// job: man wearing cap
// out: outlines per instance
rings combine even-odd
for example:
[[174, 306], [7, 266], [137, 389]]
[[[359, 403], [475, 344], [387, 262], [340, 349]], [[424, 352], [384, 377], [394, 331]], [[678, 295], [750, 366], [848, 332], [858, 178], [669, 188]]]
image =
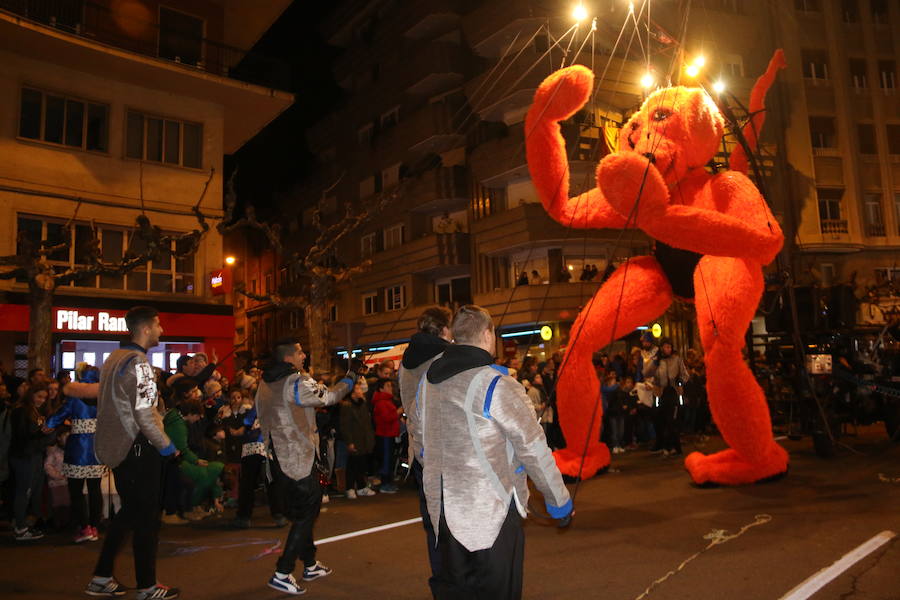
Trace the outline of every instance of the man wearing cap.
[[526, 474], [546, 499], [546, 508], [552, 517], [568, 521], [573, 504], [522, 386], [505, 373], [505, 369], [493, 364], [496, 341], [491, 315], [485, 309], [473, 305], [461, 307], [452, 321], [451, 332], [456, 345], [448, 345], [441, 356], [433, 362], [419, 391], [419, 419], [412, 432], [423, 448], [423, 481], [429, 516], [438, 538], [440, 570], [432, 589], [437, 599], [519, 599], [522, 594], [524, 539], [521, 519], [525, 517], [528, 498]]

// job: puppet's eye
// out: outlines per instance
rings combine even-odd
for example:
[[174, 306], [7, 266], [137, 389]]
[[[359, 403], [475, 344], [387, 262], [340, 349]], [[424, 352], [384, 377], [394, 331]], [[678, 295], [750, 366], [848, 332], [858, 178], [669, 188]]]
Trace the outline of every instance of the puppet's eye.
[[653, 120], [658, 122], [667, 119], [672, 114], [670, 110], [660, 108], [655, 111], [652, 116]]

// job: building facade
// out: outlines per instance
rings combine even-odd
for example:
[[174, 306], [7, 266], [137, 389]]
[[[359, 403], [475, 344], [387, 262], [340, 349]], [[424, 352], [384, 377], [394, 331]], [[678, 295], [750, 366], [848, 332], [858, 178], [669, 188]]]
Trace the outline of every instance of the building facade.
[[[318, 159], [319, 188], [307, 200], [336, 215], [344, 205], [364, 207], [392, 190], [401, 190], [383, 214], [348, 238], [339, 255], [349, 265], [371, 258], [372, 267], [338, 292], [333, 313], [336, 321], [366, 324], [358, 341], [359, 347], [386, 348], [408, 339], [420, 310], [429, 305], [474, 302], [490, 309], [506, 352], [544, 356], [566, 345], [572, 320], [597, 290], [599, 277], [584, 283], [579, 275], [593, 264], [601, 274], [627, 257], [646, 253], [651, 240], [614, 231], [573, 231], [551, 220], [538, 202], [525, 161], [523, 121], [538, 83], [562, 64], [580, 63], [591, 67], [602, 82], [586, 108], [563, 126], [571, 167], [571, 194], [592, 187], [595, 164], [615, 143], [617, 130], [647, 94], [641, 78], [651, 74], [650, 88], [667, 83], [725, 84], [727, 101], [739, 118], [745, 118], [750, 90], [777, 48], [784, 48], [788, 64], [768, 96], [768, 116], [761, 142], [761, 171], [757, 179], [786, 235], [786, 251], [768, 271], [789, 270], [797, 283], [826, 290], [853, 281], [856, 299], [868, 288], [897, 278], [900, 235], [900, 100], [896, 92], [900, 6], [888, 0], [798, 0], [772, 3], [730, 0], [656, 1], [648, 37], [643, 3], [636, 3], [641, 41], [626, 26], [620, 45], [615, 46], [620, 24], [629, 22], [628, 3], [615, 1], [584, 3], [598, 18], [597, 36], [590, 36], [587, 21], [572, 35], [571, 5], [567, 2], [430, 0], [412, 3], [352, 0], [338, 3], [323, 30], [329, 42], [344, 49], [333, 70], [346, 95], [345, 105], [318, 123], [307, 136]], [[692, 307], [677, 304], [661, 320], [663, 332], [683, 348], [697, 344]], [[701, 55], [707, 60], [701, 75], [691, 80], [682, 68]], [[729, 134], [716, 161], [723, 164], [737, 140]], [[346, 346], [343, 334], [329, 340], [333, 349]], [[294, 225], [301, 232], [310, 219], [299, 215]], [[852, 300], [849, 319], [860, 320]], [[765, 332], [764, 319], [758, 319], [753, 328]]]
[[[118, 263], [128, 251], [140, 251], [141, 238], [134, 235], [136, 216], [143, 214], [165, 233], [181, 234], [199, 227], [192, 209], [197, 206], [212, 226], [194, 256], [158, 260], [121, 276], [96, 276], [57, 289], [54, 301], [54, 369], [70, 368], [83, 359], [98, 365], [123, 334], [118, 325], [128, 307], [138, 303], [156, 305], [167, 318], [163, 342], [151, 357], [154, 365], [169, 369], [181, 353], [215, 349], [221, 358], [233, 350], [234, 324], [230, 298], [218, 294], [223, 258], [222, 239], [214, 227], [222, 219], [223, 156], [233, 152], [294, 101], [292, 95], [244, 80], [250, 75], [241, 67], [249, 49], [290, 2], [267, 3], [200, 1], [165, 3], [153, 1], [15, 1], [0, 3], [0, 156], [0, 255], [16, 255], [18, 235], [34, 241], [69, 242], [68, 247], [47, 258], [59, 272], [83, 264], [92, 226], [97, 229], [103, 260]], [[21, 373], [27, 349], [27, 283], [0, 280], [0, 361]], [[68, 223], [70, 239], [61, 239]]]

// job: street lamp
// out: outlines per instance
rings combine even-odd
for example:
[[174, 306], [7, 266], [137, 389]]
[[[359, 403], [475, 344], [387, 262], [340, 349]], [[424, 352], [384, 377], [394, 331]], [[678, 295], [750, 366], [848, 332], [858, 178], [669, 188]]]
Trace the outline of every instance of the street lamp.
[[580, 22], [587, 18], [588, 14], [586, 9], [583, 4], [578, 3], [573, 10], [572, 16], [576, 22]]
[[642, 76], [640, 83], [646, 89], [651, 88], [654, 84], [655, 80], [653, 76], [649, 71]]
[[236, 257], [230, 255], [225, 258], [225, 264], [230, 266], [234, 265], [236, 261]]
[[719, 81], [714, 82], [712, 86], [713, 90], [718, 94], [721, 94], [725, 89], [725, 83], [721, 80], [717, 80]]

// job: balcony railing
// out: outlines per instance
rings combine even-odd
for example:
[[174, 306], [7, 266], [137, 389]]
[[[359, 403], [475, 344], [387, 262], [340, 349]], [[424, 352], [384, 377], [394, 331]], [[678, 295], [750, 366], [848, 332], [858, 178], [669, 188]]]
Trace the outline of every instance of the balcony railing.
[[826, 233], [837, 234], [844, 234], [848, 233], [848, 222], [844, 219], [822, 219], [820, 222], [821, 233], [826, 234]]
[[186, 69], [198, 70], [265, 86], [286, 89], [290, 87], [290, 69], [287, 63], [238, 48], [231, 47], [216, 41], [161, 27], [154, 13], [133, 13], [81, 0], [0, 0], [0, 11], [4, 11], [76, 36], [181, 65]]
[[871, 237], [886, 237], [886, 232], [884, 223], [867, 223], [865, 227], [866, 236]]

